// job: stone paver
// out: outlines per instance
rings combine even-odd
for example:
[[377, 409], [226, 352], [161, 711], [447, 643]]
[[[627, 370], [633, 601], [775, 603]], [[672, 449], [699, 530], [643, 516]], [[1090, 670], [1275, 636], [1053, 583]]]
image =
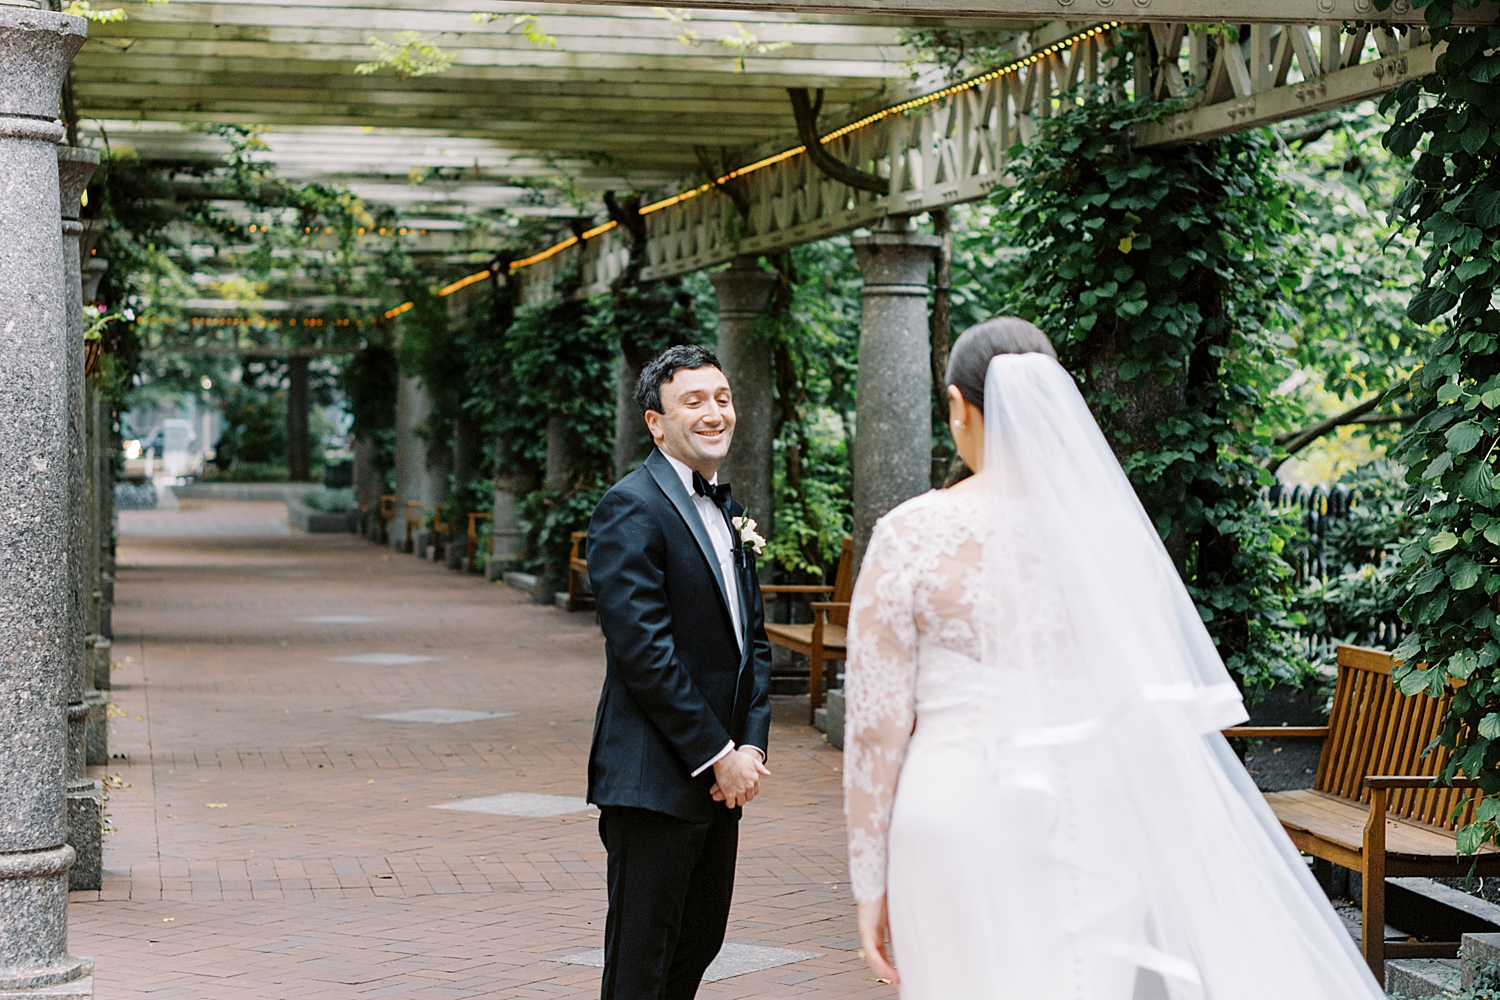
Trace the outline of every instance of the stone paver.
[[[518, 594], [351, 538], [286, 534], [276, 504], [183, 501], [181, 511], [121, 512], [110, 767], [92, 771], [109, 783], [104, 889], [72, 895], [72, 950], [96, 959], [99, 998], [561, 998], [597, 996], [599, 970], [556, 961], [602, 945], [604, 859], [592, 810], [530, 817], [431, 807], [509, 793], [579, 798], [602, 663], [602, 640], [590, 616], [530, 605]], [[806, 707], [791, 698], [776, 706], [771, 781], [744, 821], [738, 888], [729, 937], [741, 944], [819, 953], [819, 957], [705, 984], [699, 996], [717, 998], [889, 998], [895, 989], [876, 982], [859, 957], [846, 874], [839, 785], [841, 757], [798, 720]], [[493, 713], [495, 717], [441, 724], [370, 718], [424, 708]]]

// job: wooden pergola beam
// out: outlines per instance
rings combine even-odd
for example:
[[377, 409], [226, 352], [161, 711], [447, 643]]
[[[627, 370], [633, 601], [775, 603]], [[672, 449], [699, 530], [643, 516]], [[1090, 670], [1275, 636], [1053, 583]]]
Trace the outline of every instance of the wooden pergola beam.
[[[1110, 18], [1134, 22], [1269, 24], [1367, 21], [1379, 23], [1412, 24], [1425, 23], [1424, 12], [1408, 2], [1397, 0], [1385, 11], [1376, 10], [1370, 0], [1145, 0], [1123, 5], [1115, 0], [950, 0], [708, 0], [682, 0], [682, 8], [706, 8], [760, 15], [771, 13], [979, 18], [1036, 19]], [[1457, 23], [1483, 25], [1495, 22], [1496, 4], [1483, 3], [1473, 10], [1454, 9]], [[606, 3], [635, 6], [625, 0], [601, 0]], [[562, 4], [581, 3], [585, 0], [558, 0]]]

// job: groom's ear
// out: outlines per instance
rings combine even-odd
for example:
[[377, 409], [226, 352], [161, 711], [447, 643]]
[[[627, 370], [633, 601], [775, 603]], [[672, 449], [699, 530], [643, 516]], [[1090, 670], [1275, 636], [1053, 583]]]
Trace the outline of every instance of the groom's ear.
[[654, 410], [646, 410], [643, 415], [645, 423], [654, 443], [658, 445], [664, 440], [665, 434], [662, 424], [663, 414]]

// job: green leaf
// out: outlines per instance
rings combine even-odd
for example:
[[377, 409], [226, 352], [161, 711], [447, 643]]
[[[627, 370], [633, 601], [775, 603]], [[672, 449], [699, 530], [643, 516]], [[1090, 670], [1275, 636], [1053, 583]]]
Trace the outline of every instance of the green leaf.
[[1451, 469], [1453, 455], [1449, 452], [1445, 451], [1431, 461], [1422, 474], [1422, 478], [1426, 480], [1435, 480], [1439, 478]]
[[1478, 656], [1471, 650], [1462, 650], [1451, 657], [1446, 668], [1449, 676], [1460, 679], [1469, 679], [1479, 667]]
[[1500, 188], [1487, 188], [1476, 192], [1472, 198], [1475, 214], [1475, 220], [1478, 225], [1491, 229], [1500, 226]]
[[1494, 740], [1500, 737], [1500, 713], [1488, 713], [1481, 720], [1478, 726], [1478, 733], [1486, 739]]
[[[1458, 301], [1457, 296], [1437, 286], [1430, 286], [1422, 289], [1413, 296], [1408, 307], [1408, 314], [1412, 321], [1420, 325], [1425, 325], [1449, 311]], [[1448, 237], [1435, 237], [1440, 242], [1447, 242]]]
[[1473, 154], [1478, 152], [1489, 138], [1491, 129], [1484, 122], [1476, 120], [1469, 123], [1460, 138], [1460, 144], [1464, 151]]
[[1459, 492], [1468, 499], [1487, 504], [1494, 499], [1493, 476], [1487, 464], [1473, 460], [1459, 482]]
[[1429, 539], [1428, 548], [1431, 553], [1437, 554], [1451, 550], [1458, 544], [1459, 539], [1454, 533], [1444, 530], [1433, 536]]
[[1445, 435], [1445, 443], [1448, 451], [1456, 455], [1466, 454], [1475, 448], [1483, 436], [1483, 432], [1478, 424], [1471, 420], [1456, 424], [1449, 428]]
[[1429, 671], [1414, 669], [1402, 676], [1397, 683], [1398, 688], [1403, 695], [1412, 696], [1421, 692], [1427, 687]]
[[1483, 845], [1486, 838], [1486, 826], [1476, 823], [1465, 826], [1458, 830], [1456, 836], [1456, 846], [1458, 854], [1475, 854]]
[[1490, 83], [1500, 77], [1500, 54], [1489, 56], [1478, 61], [1469, 69], [1469, 77], [1477, 83]]
[[1453, 588], [1459, 591], [1466, 590], [1474, 586], [1478, 579], [1479, 573], [1479, 567], [1470, 559], [1455, 560], [1449, 575]]

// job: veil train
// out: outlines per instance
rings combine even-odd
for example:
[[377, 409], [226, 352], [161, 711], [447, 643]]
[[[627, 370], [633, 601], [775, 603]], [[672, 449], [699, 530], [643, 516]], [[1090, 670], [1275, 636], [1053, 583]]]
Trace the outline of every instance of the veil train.
[[[1030, 679], [1041, 709], [1034, 726], [1005, 736], [1005, 744], [1050, 748], [1055, 766], [1040, 782], [1055, 819], [1052, 854], [1089, 888], [1087, 910], [1072, 914], [1066, 930], [1078, 953], [1137, 967], [1137, 997], [1166, 995], [1171, 1000], [1381, 1000], [1384, 996], [1352, 940], [1219, 730], [1246, 720], [1242, 699], [1144, 509], [1069, 374], [1051, 357], [1036, 353], [998, 355], [988, 366], [985, 412], [985, 476], [992, 517], [1022, 517], [1045, 557], [1037, 585], [1050, 590], [1061, 607], [1046, 626], [1067, 656]], [[1008, 651], [986, 647], [985, 659], [1000, 665]]]

